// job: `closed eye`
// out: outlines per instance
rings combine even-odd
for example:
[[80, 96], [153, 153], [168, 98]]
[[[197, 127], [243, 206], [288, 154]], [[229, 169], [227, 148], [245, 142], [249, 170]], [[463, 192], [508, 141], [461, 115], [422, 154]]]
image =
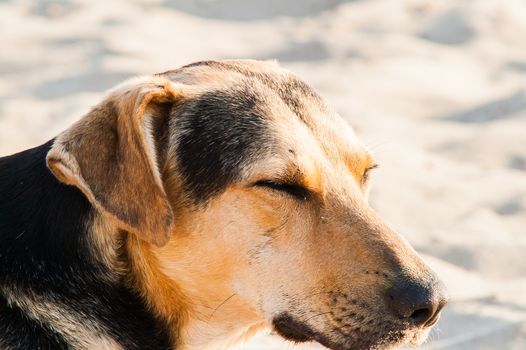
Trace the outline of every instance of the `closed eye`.
[[298, 184], [288, 183], [282, 183], [270, 180], [262, 180], [255, 183], [254, 186], [268, 188], [277, 191], [283, 192], [297, 199], [305, 200], [310, 196], [310, 191], [303, 186]]
[[368, 183], [367, 182], [368, 180], [370, 175], [370, 171], [378, 167], [378, 164], [374, 164], [365, 170], [361, 180], [362, 184]]

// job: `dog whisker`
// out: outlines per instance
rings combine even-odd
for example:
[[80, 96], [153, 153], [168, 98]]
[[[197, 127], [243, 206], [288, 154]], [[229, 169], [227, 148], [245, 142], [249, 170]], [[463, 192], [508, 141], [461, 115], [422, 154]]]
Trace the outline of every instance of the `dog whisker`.
[[306, 319], [305, 322], [306, 322], [312, 319], [323, 315], [330, 314], [333, 312], [331, 311], [327, 311], [329, 312], [325, 312], [314, 315]]
[[238, 294], [234, 293], [224, 300], [214, 309], [209, 318], [209, 320], [213, 318], [214, 314], [219, 310], [219, 308], [226, 304], [227, 302], [235, 296]]

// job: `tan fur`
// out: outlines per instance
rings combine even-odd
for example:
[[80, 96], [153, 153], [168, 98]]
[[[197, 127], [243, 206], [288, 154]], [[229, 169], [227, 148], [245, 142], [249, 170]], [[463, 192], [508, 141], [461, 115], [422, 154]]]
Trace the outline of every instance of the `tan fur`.
[[132, 274], [130, 282], [132, 286], [136, 287], [144, 296], [152, 309], [166, 320], [170, 327], [172, 342], [176, 345], [179, 335], [179, 331], [188, 319], [188, 304], [187, 297], [182, 293], [177, 284], [175, 284], [160, 270], [158, 258], [152, 254], [151, 249], [147, 243], [131, 236], [127, 241], [126, 249], [129, 253], [130, 265]]
[[[106, 223], [97, 223], [117, 235], [118, 228], [136, 234], [127, 238], [125, 248], [129, 256], [130, 283], [141, 292], [153, 310], [169, 324], [174, 342], [182, 349], [223, 349], [271, 326], [272, 317], [286, 310], [304, 318], [313, 329], [330, 334], [335, 327], [356, 333], [357, 320], [338, 316], [343, 307], [371, 318], [383, 316], [385, 307], [378, 291], [393, 283], [398, 273], [425, 278], [431, 273], [407, 242], [388, 227], [367, 204], [368, 183], [363, 180], [364, 173], [375, 164], [372, 155], [357, 139], [350, 127], [321, 101], [306, 98], [302, 102], [301, 121], [268, 86], [254, 82], [265, 101], [271, 127], [278, 141], [269, 154], [247, 166], [239, 180], [203, 205], [195, 205], [184, 192], [178, 166], [173, 160], [178, 148], [169, 145], [167, 162], [160, 162], [156, 154], [150, 122], [143, 118], [157, 118], [153, 104], [174, 103], [213, 88], [226, 87], [243, 77], [242, 71], [273, 73], [276, 80], [290, 79], [290, 74], [271, 63], [227, 62], [224, 68], [197, 67], [177, 70], [121, 86], [88, 116], [58, 138], [48, 156], [49, 167], [61, 181], [78, 187], [105, 216]], [[301, 202], [281, 193], [252, 185], [258, 180], [287, 179], [303, 185], [313, 193], [312, 200]], [[127, 167], [124, 173], [111, 168], [110, 155], [117, 148], [120, 162]], [[420, 337], [427, 329], [407, 329], [406, 341]], [[188, 93], [183, 95], [167, 78], [181, 84]], [[110, 129], [118, 130], [121, 142], [115, 141]], [[114, 244], [100, 237], [97, 245]], [[374, 330], [374, 326], [360, 325], [364, 329]], [[126, 214], [131, 211], [138, 216], [134, 219]], [[108, 261], [114, 258], [107, 253]]]

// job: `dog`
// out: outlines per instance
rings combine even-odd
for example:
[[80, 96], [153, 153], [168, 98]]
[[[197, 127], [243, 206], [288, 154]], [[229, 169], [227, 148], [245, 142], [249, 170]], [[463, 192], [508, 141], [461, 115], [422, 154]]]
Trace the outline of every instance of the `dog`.
[[270, 328], [282, 337], [295, 342], [316, 341], [333, 350], [384, 349], [423, 342], [448, 299], [444, 285], [403, 238], [389, 228], [367, 204], [371, 170], [377, 166], [372, 154], [359, 142], [353, 131], [310, 86], [275, 63], [244, 60], [199, 62], [159, 74], [130, 80], [114, 88], [103, 100], [75, 124], [46, 144], [0, 159], [0, 349], [118, 349], [165, 350], [226, 349]]

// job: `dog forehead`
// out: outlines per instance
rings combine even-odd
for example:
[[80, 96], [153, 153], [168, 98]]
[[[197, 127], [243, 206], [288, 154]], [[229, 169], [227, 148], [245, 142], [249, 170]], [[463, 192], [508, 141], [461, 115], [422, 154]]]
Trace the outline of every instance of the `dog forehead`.
[[314, 148], [303, 147], [310, 142], [319, 145], [325, 157], [341, 159], [341, 152], [354, 152], [350, 146], [358, 142], [349, 126], [338, 116], [329, 109], [321, 97], [307, 84], [287, 71], [272, 63], [262, 63], [255, 61], [211, 61], [193, 64], [164, 74], [172, 80], [194, 87], [197, 93], [174, 109], [171, 121], [171, 134], [175, 135], [175, 156], [187, 188], [197, 201], [202, 201], [218, 193], [242, 176], [244, 170], [252, 164], [270, 157], [281, 149], [293, 149], [297, 153], [307, 153]]
[[[332, 134], [331, 139], [344, 137], [348, 139], [354, 145], [359, 144], [358, 140], [351, 127], [327, 105], [324, 99], [307, 83], [289, 71], [279, 66], [277, 62], [273, 61], [241, 60], [224, 60], [220, 61], [205, 61], [193, 63], [173, 72], [172, 78], [179, 79], [192, 84], [203, 84], [220, 81], [224, 87], [234, 83], [240, 79], [250, 79], [269, 88], [272, 93], [276, 96], [302, 121], [312, 129], [324, 131], [320, 134]], [[329, 141], [325, 138], [319, 141]]]
[[[265, 86], [277, 96], [291, 109], [295, 112], [305, 111], [312, 106], [321, 109], [327, 108], [322, 98], [306, 83], [287, 70], [281, 67], [273, 61], [239, 60], [223, 60], [221, 61], [206, 61], [198, 62], [161, 74], [172, 80], [188, 85], [201, 87], [205, 89], [216, 87], [220, 87], [227, 88], [232, 85], [238, 84], [240, 81], [247, 80], [252, 82], [256, 85]], [[302, 113], [297, 113], [300, 118]]]
[[174, 137], [175, 157], [187, 190], [191, 193], [196, 201], [203, 201], [220, 192], [231, 183], [240, 177], [243, 169], [249, 164], [264, 156], [268, 151], [272, 143], [273, 137], [269, 120], [270, 111], [267, 98], [256, 88], [247, 82], [239, 82], [228, 86], [216, 87], [204, 91], [181, 103], [173, 111], [170, 120], [170, 133]]
[[[260, 105], [267, 104], [277, 118], [284, 119], [291, 114], [309, 128], [321, 134], [333, 133], [332, 138], [343, 136], [355, 140], [356, 139], [349, 126], [327, 105], [322, 97], [308, 84], [289, 71], [281, 67], [274, 61], [240, 60], [224, 60], [220, 61], [206, 61], [198, 62], [162, 74], [170, 79], [193, 87], [198, 90], [228, 90], [234, 87], [245, 84], [249, 87], [244, 92], [259, 95]], [[281, 111], [276, 107], [281, 106]], [[287, 110], [283, 112], [283, 107]]]

